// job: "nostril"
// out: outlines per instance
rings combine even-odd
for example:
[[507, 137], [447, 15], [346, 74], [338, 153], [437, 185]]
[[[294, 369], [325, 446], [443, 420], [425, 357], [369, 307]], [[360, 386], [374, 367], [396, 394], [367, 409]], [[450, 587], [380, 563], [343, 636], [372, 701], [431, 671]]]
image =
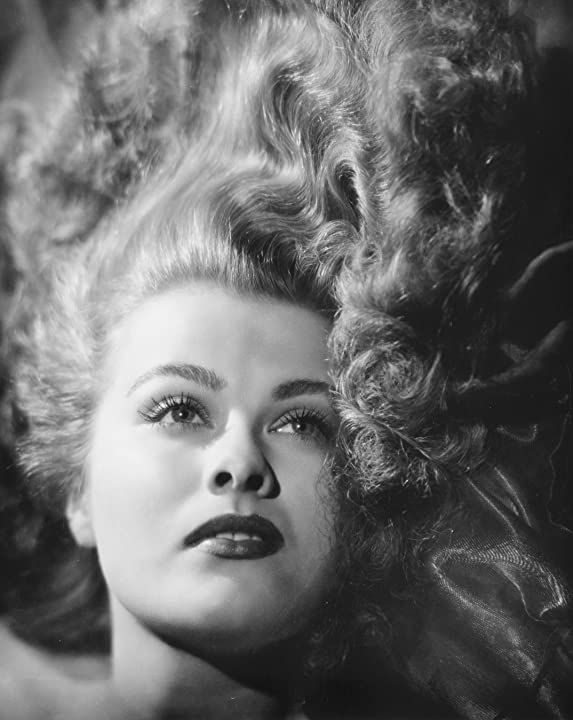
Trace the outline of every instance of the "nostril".
[[255, 493], [269, 499], [277, 498], [280, 493], [280, 486], [274, 473], [271, 469], [269, 474], [257, 473], [250, 474], [246, 477], [235, 477], [232, 472], [224, 471], [217, 472], [212, 481], [212, 489], [216, 491], [225, 491], [234, 490], [245, 492]]
[[262, 474], [252, 474], [247, 481], [247, 489], [253, 492], [255, 492], [267, 499], [274, 499], [278, 497], [280, 493], [280, 486], [274, 472], [269, 467], [269, 472], [266, 476]]
[[226, 485], [232, 481], [232, 475], [228, 472], [219, 472], [215, 478], [215, 487], [222, 488]]
[[260, 474], [251, 474], [247, 480], [246, 489], [254, 492], [258, 492], [262, 487], [264, 483], [264, 477]]

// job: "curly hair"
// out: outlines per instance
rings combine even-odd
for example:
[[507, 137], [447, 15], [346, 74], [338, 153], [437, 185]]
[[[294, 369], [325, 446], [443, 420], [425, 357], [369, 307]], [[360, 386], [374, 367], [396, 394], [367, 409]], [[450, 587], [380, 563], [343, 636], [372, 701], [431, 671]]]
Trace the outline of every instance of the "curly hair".
[[391, 632], [384, 614], [385, 600], [407, 594], [421, 578], [422, 555], [462, 506], [458, 498], [468, 476], [481, 466], [492, 447], [490, 431], [502, 403], [517, 405], [513, 394], [481, 414], [463, 406], [468, 388], [512, 365], [502, 343], [508, 289], [535, 254], [555, 241], [571, 218], [563, 187], [570, 172], [557, 154], [566, 152], [562, 133], [551, 136], [552, 113], [544, 114], [543, 62], [535, 53], [530, 27], [521, 15], [510, 17], [496, 0], [373, 0], [363, 3], [355, 19], [369, 87], [368, 112], [375, 125], [378, 158], [376, 231], [367, 233], [352, 250], [339, 280], [338, 295], [341, 308], [330, 340], [338, 387], [341, 424], [337, 487], [344, 511], [340, 521], [340, 536], [345, 538], [349, 581], [341, 600], [363, 632], [385, 635], [382, 646]]
[[[20, 502], [41, 508], [37, 547], [31, 550], [11, 601], [15, 626], [20, 634], [58, 649], [107, 645], [105, 592], [93, 555], [74, 547], [63, 520], [64, 500], [81, 482], [90, 419], [97, 394], [99, 361], [111, 326], [143, 296], [184, 280], [206, 278], [241, 292], [282, 298], [333, 315], [333, 280], [369, 214], [365, 199], [371, 172], [371, 138], [363, 114], [365, 88], [342, 24], [300, 2], [172, 3], [168, 11], [158, 0], [143, 0], [108, 12], [86, 46], [84, 63], [58, 91], [49, 125], [40, 125], [41, 135], [27, 130], [18, 109], [9, 111], [13, 141], [4, 146], [2, 215], [4, 235], [23, 277], [10, 319], [5, 363], [10, 369], [15, 443], [28, 494]], [[35, 566], [57, 563], [60, 570], [46, 582], [42, 607], [28, 610], [38, 578]], [[38, 561], [37, 552], [50, 552], [49, 564]]]
[[[136, 290], [162, 287], [186, 267], [193, 277], [192, 247], [180, 245], [181, 235], [210, 241], [201, 251], [203, 264], [217, 245], [229, 248], [254, 271], [243, 285], [250, 292], [278, 293], [328, 312], [339, 307], [331, 340], [342, 420], [335, 486], [342, 510], [337, 534], [345, 580], [327, 618], [335, 643], [348, 638], [361, 642], [367, 632], [387, 639], [393, 630], [383, 612], [420, 581], [424, 551], [459, 510], [458, 493], [491, 449], [491, 420], [463, 408], [468, 388], [511, 365], [501, 341], [507, 290], [533, 256], [571, 226], [571, 155], [562, 151], [555, 113], [547, 111], [543, 67], [533, 49], [530, 29], [522, 16], [508, 17], [497, 0], [261, 1], [172, 3], [168, 12], [159, 0], [141, 0], [107, 15], [87, 46], [85, 64], [55, 96], [50, 126], [30, 135], [16, 107], [0, 138], [5, 156], [0, 227], [25, 278], [25, 303], [11, 322], [20, 347], [9, 347], [8, 366], [19, 364], [19, 445], [31, 489], [48, 482], [50, 507], [60, 506], [67, 488], [79, 480], [83, 451], [81, 426], [91, 409], [86, 387], [94, 387], [95, 374], [86, 374], [94, 338], [75, 336], [77, 307], [97, 308], [100, 335], [105, 335], [106, 319], [125, 311]], [[20, 630], [57, 648], [103, 643], [106, 636], [105, 595], [97, 571], [85, 569], [60, 520], [42, 521], [37, 530], [63, 569], [50, 583], [44, 607], [20, 616]], [[331, 644], [320, 645], [315, 664], [329, 667]], [[57, 316], [45, 304], [46, 285], [60, 302]], [[96, 268], [101, 268], [102, 284], [87, 292]], [[134, 286], [116, 280], [129, 265]], [[226, 276], [213, 254], [209, 273]], [[43, 384], [39, 393], [34, 367], [41, 360]], [[38, 501], [36, 488], [21, 504]], [[26, 607], [27, 583], [17, 603]], [[261, 262], [273, 271], [261, 278]], [[39, 309], [48, 322], [33, 320]], [[69, 348], [67, 366], [59, 360]]]

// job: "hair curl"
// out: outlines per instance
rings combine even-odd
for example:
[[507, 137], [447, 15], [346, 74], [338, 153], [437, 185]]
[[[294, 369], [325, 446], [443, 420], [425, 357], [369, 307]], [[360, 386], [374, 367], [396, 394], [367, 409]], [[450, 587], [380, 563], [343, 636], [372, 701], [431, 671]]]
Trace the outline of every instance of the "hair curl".
[[504, 352], [502, 333], [507, 289], [535, 254], [556, 240], [570, 214], [562, 188], [570, 170], [557, 161], [562, 133], [549, 141], [552, 113], [544, 114], [544, 92], [539, 80], [544, 65], [534, 51], [531, 29], [520, 14], [510, 18], [497, 0], [372, 0], [363, 3], [355, 19], [370, 92], [368, 112], [375, 125], [378, 171], [375, 187], [377, 218], [375, 232], [368, 232], [351, 252], [339, 280], [338, 293], [341, 308], [330, 341], [337, 379], [342, 423], [336, 485], [344, 508], [339, 529], [347, 547], [348, 586], [341, 600], [363, 632], [392, 633], [384, 616], [385, 598], [407, 595], [419, 580], [424, 551], [447, 525], [447, 518], [460, 511], [459, 495], [466, 478], [481, 465], [491, 449], [488, 418], [464, 411], [461, 397], [474, 382], [505, 370], [512, 362]]
[[[5, 244], [11, 248], [23, 278], [12, 314], [4, 357], [13, 379], [9, 399], [14, 404], [15, 442], [27, 489], [20, 506], [31, 504], [42, 509], [36, 521], [37, 547], [25, 551], [24, 569], [10, 599], [16, 629], [29, 639], [60, 649], [107, 645], [105, 591], [91, 555], [74, 548], [62, 518], [65, 498], [81, 477], [90, 417], [96, 396], [97, 360], [110, 323], [143, 292], [154, 292], [184, 277], [208, 277], [241, 291], [282, 297], [324, 312], [333, 312], [333, 278], [369, 214], [365, 198], [371, 172], [371, 138], [363, 116], [364, 86], [342, 25], [297, 0], [226, 3], [174, 2], [168, 9], [156, 0], [142, 0], [107, 12], [86, 43], [84, 62], [58, 91], [49, 121], [39, 126], [12, 107], [6, 134], [19, 141], [4, 144], [2, 215]], [[59, 570], [45, 587], [41, 608], [37, 601], [38, 568], [58, 560]]]

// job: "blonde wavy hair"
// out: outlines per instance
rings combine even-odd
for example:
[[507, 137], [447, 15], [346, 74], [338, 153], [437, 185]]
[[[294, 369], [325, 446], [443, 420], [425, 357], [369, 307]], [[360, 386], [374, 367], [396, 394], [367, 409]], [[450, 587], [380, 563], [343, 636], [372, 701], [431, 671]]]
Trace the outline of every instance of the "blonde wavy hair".
[[[25, 128], [23, 115], [12, 112], [13, 144], [4, 166], [3, 231], [23, 278], [9, 325], [5, 361], [10, 370], [10, 398], [15, 449], [27, 492], [22, 501], [40, 508], [35, 533], [39, 540], [28, 561], [30, 581], [16, 583], [20, 595], [10, 603], [26, 609], [14, 614], [20, 634], [57, 648], [105, 646], [107, 634], [105, 593], [95, 559], [72, 545], [63, 520], [66, 497], [81, 486], [91, 418], [98, 395], [100, 360], [111, 328], [123, 314], [149, 294], [190, 279], [208, 279], [243, 293], [280, 298], [334, 316], [334, 278], [368, 217], [365, 201], [373, 152], [363, 109], [366, 89], [343, 22], [300, 1], [220, 3], [142, 1], [107, 12], [86, 42], [84, 61], [63, 86], [49, 123], [42, 123], [40, 136]], [[45, 582], [41, 608], [34, 590], [42, 566], [58, 567]], [[38, 553], [49, 546], [50, 562], [38, 561]]]

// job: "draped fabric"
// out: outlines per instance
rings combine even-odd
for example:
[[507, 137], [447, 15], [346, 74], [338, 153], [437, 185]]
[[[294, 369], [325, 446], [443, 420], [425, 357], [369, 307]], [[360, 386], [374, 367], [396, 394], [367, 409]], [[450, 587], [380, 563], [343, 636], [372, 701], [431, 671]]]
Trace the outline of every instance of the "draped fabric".
[[403, 614], [398, 631], [395, 624], [396, 650], [414, 684], [454, 708], [461, 716], [479, 720], [502, 718], [573, 718], [573, 596], [571, 582], [573, 534], [563, 523], [568, 512], [571, 518], [571, 494], [567, 498], [561, 473], [566, 472], [570, 454], [570, 427], [568, 419], [518, 429], [505, 427], [497, 430], [497, 447], [491, 462], [474, 478], [467, 478], [463, 492], [463, 505], [426, 558], [427, 583], [415, 607]]
[[[457, 509], [447, 517], [424, 557], [420, 582], [407, 599], [402, 594], [388, 614], [392, 624], [392, 651], [402, 664], [402, 673], [423, 696], [434, 699], [462, 717], [477, 720], [544, 718], [573, 718], [573, 438], [571, 388], [573, 357], [570, 272], [573, 255], [572, 242], [549, 249], [533, 260], [509, 294], [516, 302], [507, 309], [507, 342], [520, 341], [523, 351], [509, 370], [477, 388], [483, 402], [469, 404], [476, 418], [481, 411], [491, 429], [486, 462], [476, 472], [459, 479]], [[532, 421], [519, 423], [520, 415]]]
[[[573, 717], [573, 506], [570, 480], [572, 453], [571, 423], [567, 414], [535, 425], [497, 428], [490, 460], [474, 477], [466, 477], [461, 485], [458, 509], [445, 521], [441, 534], [431, 540], [414, 586], [396, 596], [393, 606], [383, 608], [388, 626], [384, 639], [356, 652], [329, 705], [352, 718], [386, 718], [415, 720], [466, 718], [473, 720], [565, 720]], [[319, 718], [338, 718], [334, 709]]]

